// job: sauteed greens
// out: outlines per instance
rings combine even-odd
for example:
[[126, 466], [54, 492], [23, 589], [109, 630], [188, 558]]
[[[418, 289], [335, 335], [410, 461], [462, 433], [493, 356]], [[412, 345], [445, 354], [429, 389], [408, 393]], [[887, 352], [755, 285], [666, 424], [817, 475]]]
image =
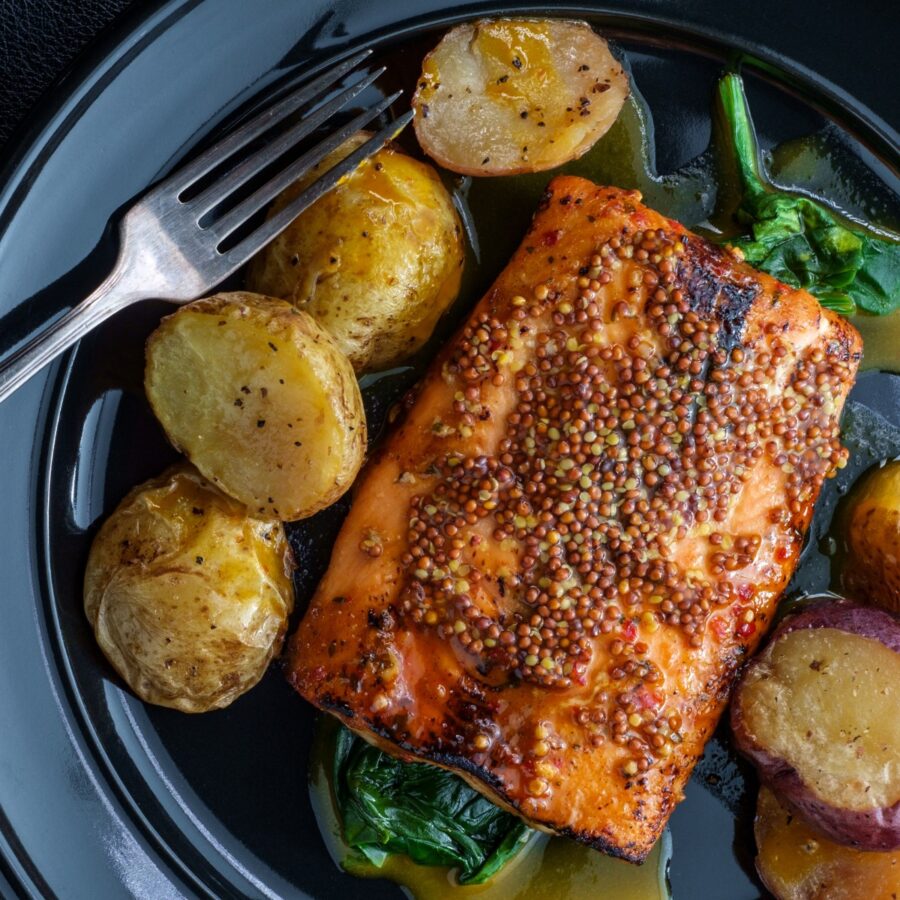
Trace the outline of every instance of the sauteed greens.
[[359, 851], [376, 867], [380, 867], [391, 854], [405, 854], [418, 864], [458, 867], [460, 883], [478, 884], [486, 881], [517, 853], [529, 838], [531, 831], [521, 820], [500, 809], [456, 775], [430, 765], [405, 763], [384, 753], [347, 729], [342, 727], [336, 739], [333, 782], [346, 843]]
[[734, 154], [738, 177], [743, 193], [735, 216], [747, 232], [746, 236], [729, 241], [744, 253], [747, 262], [791, 285], [808, 290], [825, 306], [845, 315], [851, 315], [858, 310], [884, 315], [900, 307], [900, 237], [879, 234], [841, 218], [824, 205], [806, 196], [784, 192], [770, 183], [764, 171], [741, 77], [731, 72], [719, 81], [720, 110]]

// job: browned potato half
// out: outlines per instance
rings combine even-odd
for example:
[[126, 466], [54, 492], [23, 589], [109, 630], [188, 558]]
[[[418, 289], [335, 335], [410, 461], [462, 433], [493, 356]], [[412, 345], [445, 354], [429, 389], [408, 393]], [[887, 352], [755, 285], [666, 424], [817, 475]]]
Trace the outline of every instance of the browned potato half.
[[244, 506], [219, 490], [188, 464], [182, 464], [133, 490], [103, 524], [91, 546], [84, 583], [84, 607], [102, 651], [134, 692], [145, 701], [193, 713], [224, 707], [257, 683], [281, 647], [293, 601], [289, 548], [280, 521], [250, 515]]
[[764, 651], [752, 660], [740, 682], [732, 703], [731, 720], [737, 747], [755, 763], [762, 779], [823, 833], [837, 842], [865, 850], [900, 850], [900, 621], [884, 610], [836, 600], [815, 602], [782, 622]]
[[230, 293], [196, 301], [165, 318], [147, 341], [145, 387], [150, 403], [173, 444], [184, 452], [204, 475], [255, 513], [290, 521], [309, 516], [333, 503], [349, 488], [362, 463], [366, 446], [366, 421], [361, 395], [352, 367], [325, 330], [314, 319], [285, 302], [248, 293]]
[[[329, 332], [358, 372], [382, 370], [401, 362], [423, 345], [458, 292], [464, 258], [462, 227], [448, 192], [433, 168], [388, 145], [308, 209], [254, 258], [248, 271], [249, 289], [288, 300], [313, 317]], [[270, 215], [278, 212], [323, 171], [329, 169], [369, 137], [364, 132], [349, 140], [307, 175], [284, 191], [274, 202]]]
[[586, 23], [556, 20], [545, 21], [501, 19], [464, 23], [452, 29], [425, 59], [413, 102], [415, 132], [424, 151], [444, 167], [470, 175], [507, 175], [546, 170], [583, 155], [614, 123], [629, 92], [629, 79], [607, 45]]
[[763, 882], [778, 900], [887, 900], [900, 897], [900, 851], [879, 852], [861, 851], [834, 843], [810, 827], [803, 819], [780, 802], [771, 790], [764, 786], [760, 790], [754, 827], [757, 849], [756, 867]]
[[863, 602], [870, 602], [900, 613], [900, 461], [893, 461], [869, 473], [851, 495], [845, 524], [848, 553], [843, 573], [844, 583], [848, 593]]

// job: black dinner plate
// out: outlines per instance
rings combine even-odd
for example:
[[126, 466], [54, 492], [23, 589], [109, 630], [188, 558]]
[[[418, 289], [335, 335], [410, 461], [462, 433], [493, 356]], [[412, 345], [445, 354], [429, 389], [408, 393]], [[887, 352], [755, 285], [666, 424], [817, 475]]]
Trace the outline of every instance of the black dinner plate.
[[[116, 317], [0, 407], [0, 569], [4, 583], [0, 609], [0, 894], [73, 898], [263, 897], [394, 898], [400, 889], [385, 881], [362, 881], [346, 875], [331, 861], [312, 814], [306, 779], [313, 714], [274, 666], [259, 686], [224, 711], [194, 717], [142, 704], [123, 688], [97, 649], [81, 608], [81, 582], [87, 551], [98, 524], [132, 486], [160, 472], [175, 456], [150, 412], [142, 391], [143, 342], [168, 306], [151, 302]], [[456, 7], [448, 0], [397, 0], [391, 3], [314, 0], [175, 0], [147, 8], [65, 81], [7, 161], [0, 189], [0, 329], [4, 347], [88, 292], [110, 267], [117, 243], [107, 223], [122, 207], [280, 81], [370, 45], [381, 56], [437, 38], [447, 23], [495, 10], [498, 3]], [[656, 121], [658, 169], [669, 172], [706, 149], [713, 84], [726, 59], [743, 52], [754, 111], [764, 145], [815, 131], [831, 119], [844, 133], [849, 154], [886, 185], [887, 208], [896, 202], [897, 137], [885, 120], [826, 81], [847, 61], [822, 59], [818, 78], [798, 62], [760, 45], [759, 22], [751, 27], [736, 10], [732, 21], [713, 3], [700, 3], [685, 22], [674, 3], [553, 5], [553, 14], [586, 18], [624, 53]], [[755, 783], [721, 734], [713, 739], [672, 819], [671, 884], [675, 900], [749, 900], [766, 895], [753, 870], [751, 822]], [[298, 584], [301, 603], [327, 560], [335, 513], [292, 535], [302, 561]], [[860, 379], [853, 399], [900, 425], [900, 378], [871, 372]], [[890, 117], [898, 108], [898, 84], [886, 77], [877, 108]], [[370, 415], [379, 420], [391, 399], [390, 390], [370, 396]], [[798, 59], [812, 59], [799, 33]], [[877, 60], [860, 59], [877, 79]], [[503, 10], [547, 11], [508, 3]], [[815, 16], [817, 3], [796, 4]], [[695, 23], [717, 21], [719, 32]]]

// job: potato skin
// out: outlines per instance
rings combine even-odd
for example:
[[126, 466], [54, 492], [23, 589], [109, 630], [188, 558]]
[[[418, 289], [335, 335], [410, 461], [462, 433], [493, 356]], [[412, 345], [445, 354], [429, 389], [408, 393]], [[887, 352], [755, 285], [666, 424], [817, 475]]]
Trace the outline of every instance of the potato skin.
[[856, 850], [828, 840], [782, 803], [769, 788], [762, 786], [760, 790], [754, 827], [757, 849], [756, 867], [762, 881], [778, 900], [872, 900], [900, 896], [900, 852], [876, 852]]
[[151, 405], [172, 443], [208, 478], [255, 513], [287, 521], [307, 517], [336, 501], [351, 485], [363, 461], [366, 445], [366, 420], [361, 394], [352, 367], [327, 333], [311, 317], [283, 301], [237, 291], [193, 302], [164, 319], [146, 342], [145, 389]]
[[280, 521], [250, 516], [243, 505], [224, 494], [188, 464], [179, 464], [131, 491], [101, 527], [92, 544], [84, 581], [84, 607], [98, 643], [111, 664], [139, 697], [148, 702], [192, 713], [225, 707], [259, 681], [272, 658], [280, 651], [293, 603], [290, 550]]
[[848, 552], [842, 576], [845, 588], [850, 595], [861, 601], [881, 606], [900, 614], [900, 461], [893, 461], [867, 474], [851, 495], [845, 522], [845, 536]]
[[[331, 334], [358, 372], [383, 370], [403, 361], [426, 342], [440, 317], [458, 294], [464, 258], [463, 229], [450, 197], [434, 169], [389, 145], [308, 209], [254, 258], [248, 270], [247, 284], [251, 290], [288, 300], [311, 315]], [[369, 137], [363, 132], [341, 146], [306, 177], [293, 184], [277, 198], [269, 214], [278, 212], [320, 173], [340, 161]]]
[[[757, 739], [748, 724], [747, 684], [769, 665], [775, 643], [793, 632], [811, 629], [835, 629], [879, 642], [895, 654], [900, 654], [900, 621], [885, 611], [871, 607], [860, 606], [845, 600], [823, 600], [809, 605], [801, 612], [786, 618], [776, 630], [764, 651], [755, 657], [743, 674], [735, 693], [731, 708], [730, 721], [738, 749], [755, 764], [762, 780], [824, 834], [838, 843], [872, 851], [900, 849], [900, 800], [886, 806], [863, 809], [842, 808], [821, 797], [803, 779], [794, 764], [775, 753]], [[900, 713], [899, 693], [895, 692], [879, 700], [879, 708], [888, 721], [896, 721]], [[852, 703], [865, 701], [854, 693]]]

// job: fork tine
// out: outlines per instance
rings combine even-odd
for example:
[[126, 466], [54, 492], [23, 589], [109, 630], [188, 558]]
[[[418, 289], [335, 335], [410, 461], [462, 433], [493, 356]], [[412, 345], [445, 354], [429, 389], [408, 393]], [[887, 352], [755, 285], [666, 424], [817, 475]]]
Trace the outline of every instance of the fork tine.
[[176, 191], [180, 194], [200, 178], [231, 155], [303, 105], [324, 92], [371, 54], [371, 49], [365, 49], [296, 89], [271, 106], [266, 107], [237, 129], [226, 136], [185, 166], [178, 169], [157, 187]]
[[[380, 130], [371, 138], [314, 182], [285, 207], [224, 254], [229, 264], [237, 267], [257, 252], [289, 225], [295, 218], [349, 174], [364, 160], [373, 155], [400, 132], [414, 117], [413, 111], [409, 110]], [[342, 137], [336, 145], [344, 142]]]
[[354, 84], [301, 120], [273, 141], [266, 144], [198, 195], [187, 202], [198, 219], [206, 212], [228, 197], [248, 180], [325, 122], [334, 114], [362, 92], [387, 70], [382, 66]]
[[209, 226], [208, 231], [215, 236], [217, 246], [251, 216], [272, 200], [298, 177], [310, 169], [362, 128], [383, 112], [402, 95], [402, 91], [397, 91], [374, 106], [361, 112], [348, 123], [302, 155]]

